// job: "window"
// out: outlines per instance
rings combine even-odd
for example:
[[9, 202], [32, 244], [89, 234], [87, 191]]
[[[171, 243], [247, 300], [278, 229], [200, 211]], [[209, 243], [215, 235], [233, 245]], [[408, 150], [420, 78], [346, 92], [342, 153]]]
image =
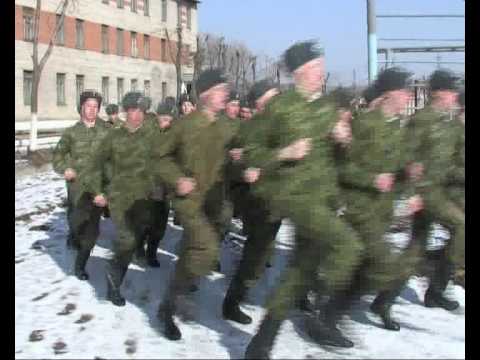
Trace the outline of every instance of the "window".
[[150, 37], [148, 35], [144, 35], [144, 57], [145, 59], [149, 59], [150, 57]]
[[80, 96], [81, 94], [84, 90], [84, 75], [76, 75], [76, 100], [77, 108], [80, 104]]
[[66, 75], [63, 73], [57, 73], [56, 79], [57, 95], [57, 104], [58, 106], [62, 106], [66, 105], [65, 90], [65, 79]]
[[64, 17], [62, 20], [62, 16], [57, 14], [56, 17], [56, 26], [58, 26], [58, 31], [56, 37], [56, 45], [64, 45], [65, 38], [64, 33]]
[[131, 7], [131, 11], [133, 12], [137, 12], [137, 0], [132, 0], [130, 1]]
[[166, 62], [167, 61], [166, 50], [167, 52], [166, 45], [166, 41], [165, 39], [161, 39], [161, 60], [162, 62]]
[[136, 91], [138, 87], [138, 83], [137, 79], [132, 79], [131, 82], [131, 91]]
[[24, 40], [27, 41], [33, 41], [34, 39], [34, 12], [33, 8], [31, 8], [23, 7], [23, 14], [24, 36]]
[[117, 55], [123, 56], [124, 54], [124, 39], [123, 30], [117, 28]]
[[117, 0], [117, 8], [124, 8], [124, 0]]
[[150, 80], [144, 80], [144, 90], [145, 96], [151, 97], [150, 96]]
[[188, 6], [186, 6], [187, 10], [187, 28], [189, 29], [193, 28], [191, 26], [191, 6], [186, 5]]
[[23, 72], [23, 91], [24, 105], [26, 106], [30, 106], [31, 104], [31, 96], [33, 84], [33, 71], [29, 71], [25, 70]]
[[109, 0], [102, 0], [102, 3], [107, 4], [109, 4]]
[[102, 102], [104, 102], [106, 104], [110, 103], [109, 102], [109, 77], [102, 77]]
[[84, 21], [82, 20], [76, 19], [76, 48], [80, 49], [84, 49], [85, 44], [84, 41]]
[[145, 16], [149, 16], [149, 0], [144, 0], [144, 14]]
[[166, 82], [162, 82], [161, 89], [162, 93], [161, 94], [162, 98], [162, 102], [164, 101], [167, 95], [167, 84]]
[[162, 21], [165, 22], [167, 21], [167, 0], [162, 0]]
[[102, 47], [102, 53], [108, 54], [109, 52], [109, 27], [106, 25], [102, 25], [101, 29]]
[[117, 78], [117, 102], [120, 104], [123, 98], [124, 92], [124, 79], [122, 78]]
[[131, 56], [133, 57], [137, 57], [138, 55], [137, 38], [137, 33], [135, 32], [131, 32]]

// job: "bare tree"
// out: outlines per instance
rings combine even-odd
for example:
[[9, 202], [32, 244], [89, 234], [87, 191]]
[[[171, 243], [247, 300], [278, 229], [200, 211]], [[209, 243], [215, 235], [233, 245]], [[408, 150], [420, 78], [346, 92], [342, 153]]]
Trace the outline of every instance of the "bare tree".
[[[198, 95], [196, 91], [196, 84], [197, 80], [205, 59], [205, 50], [204, 43], [201, 39], [200, 35], [197, 35], [196, 40], [196, 51], [193, 56], [194, 68], [193, 76], [192, 93], [192, 97], [196, 102], [198, 99]], [[208, 35], [207, 38], [208, 40]]]
[[31, 123], [29, 152], [33, 152], [37, 150], [37, 139], [38, 117], [38, 93], [42, 72], [49, 58], [53, 51], [57, 36], [64, 23], [66, 12], [70, 5], [75, 7], [77, 0], [61, 0], [58, 5], [56, 12], [60, 16], [53, 29], [50, 35], [48, 46], [45, 52], [41, 58], [39, 58], [39, 46], [40, 20], [42, 0], [36, 0], [36, 5], [34, 17], [33, 48], [32, 58], [33, 66], [33, 78], [31, 98]]

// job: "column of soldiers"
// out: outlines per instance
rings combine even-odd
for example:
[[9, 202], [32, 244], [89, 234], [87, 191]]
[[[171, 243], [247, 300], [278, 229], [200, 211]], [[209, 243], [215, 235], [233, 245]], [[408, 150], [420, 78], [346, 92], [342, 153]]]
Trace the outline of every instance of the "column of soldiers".
[[[295, 241], [291, 259], [278, 286], [270, 293], [265, 306], [267, 311], [246, 350], [245, 358], [268, 358], [281, 325], [293, 308], [299, 308], [306, 317], [307, 334], [318, 344], [342, 347], [355, 346], [336, 325], [359, 297], [369, 292], [379, 292], [370, 309], [383, 320], [386, 329], [399, 331], [400, 325], [391, 318], [391, 307], [421, 260], [430, 261], [434, 265], [425, 299], [425, 306], [455, 310], [459, 304], [443, 295], [456, 267], [464, 267], [465, 220], [464, 169], [464, 95], [458, 96], [454, 74], [443, 70], [434, 71], [429, 82], [431, 97], [426, 107], [408, 118], [404, 113], [412, 94], [408, 89], [409, 73], [396, 67], [383, 71], [365, 93], [367, 109], [352, 108], [353, 93], [341, 88], [326, 94], [322, 93], [325, 77], [324, 51], [316, 41], [304, 41], [291, 46], [284, 54], [284, 63], [294, 80], [294, 89], [283, 92], [270, 80], [256, 82], [245, 98], [231, 92], [227, 80], [218, 68], [201, 72], [196, 84], [199, 100], [196, 108], [188, 98], [181, 99], [181, 117], [177, 114], [175, 99], [167, 99], [158, 105], [156, 114], [148, 112], [152, 101], [138, 92], [127, 93], [122, 101], [126, 122], [118, 120], [118, 105], [107, 106], [108, 123], [97, 117], [103, 99], [94, 91], [85, 91], [80, 98], [80, 122], [65, 131], [54, 152], [54, 169], [65, 177], [67, 183], [69, 236], [68, 245], [76, 248], [75, 275], [82, 280], [89, 279], [84, 267], [99, 234], [99, 219], [107, 206], [118, 233], [113, 245], [113, 256], [107, 269], [108, 299], [116, 306], [126, 305], [120, 289], [131, 260], [153, 267], [161, 266], [155, 254], [164, 235], [171, 206], [183, 230], [179, 258], [158, 309], [159, 327], [167, 339], [178, 340], [183, 336], [174, 316], [189, 320], [195, 307], [194, 293], [201, 277], [220, 269], [220, 249], [233, 217], [241, 219], [246, 240], [240, 262], [226, 291], [222, 309], [223, 319], [249, 325], [253, 319], [240, 308], [251, 287], [269, 264], [274, 242], [283, 219], [290, 219], [295, 227]], [[411, 242], [401, 255], [394, 254], [384, 237], [393, 221], [394, 203], [401, 198], [405, 200], [412, 219]], [[432, 223], [444, 225], [452, 235], [442, 250], [424, 252]], [[312, 293], [318, 298], [327, 297], [328, 301], [312, 303], [308, 295]]]

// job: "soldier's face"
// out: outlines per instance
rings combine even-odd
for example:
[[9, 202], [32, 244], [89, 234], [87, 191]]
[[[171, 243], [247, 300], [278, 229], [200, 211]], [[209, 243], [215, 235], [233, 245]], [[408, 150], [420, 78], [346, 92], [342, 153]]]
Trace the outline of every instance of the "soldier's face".
[[434, 92], [433, 97], [432, 106], [440, 111], [445, 110], [450, 110], [453, 108], [458, 107], [458, 93], [454, 91], [450, 90], [442, 90]]
[[223, 83], [215, 86], [203, 93], [201, 96], [206, 108], [215, 113], [225, 109], [227, 99], [229, 95], [228, 84]]
[[182, 113], [185, 115], [187, 115], [194, 111], [195, 108], [194, 107], [192, 103], [188, 101], [186, 101], [182, 103]]
[[313, 94], [317, 92], [321, 91], [324, 82], [325, 76], [325, 65], [323, 57], [319, 57], [308, 62], [296, 69], [294, 73], [294, 77], [296, 85], [301, 89], [308, 94]]
[[235, 119], [238, 118], [240, 110], [239, 101], [231, 101], [226, 104], [226, 106], [225, 111], [227, 116], [231, 119]]
[[143, 123], [144, 117], [144, 112], [140, 109], [136, 108], [134, 109], [132, 108], [127, 110], [127, 122], [135, 128], [139, 126]]
[[85, 121], [92, 122], [97, 118], [98, 112], [98, 103], [96, 99], [87, 99], [82, 106], [82, 117]]
[[404, 113], [410, 100], [412, 99], [413, 93], [406, 89], [401, 89], [399, 90], [395, 90], [387, 92], [381, 97], [384, 99], [382, 103], [381, 101], [382, 110], [385, 114], [391, 116]]
[[157, 118], [159, 126], [162, 129], [170, 128], [173, 117], [169, 115], [158, 115]]

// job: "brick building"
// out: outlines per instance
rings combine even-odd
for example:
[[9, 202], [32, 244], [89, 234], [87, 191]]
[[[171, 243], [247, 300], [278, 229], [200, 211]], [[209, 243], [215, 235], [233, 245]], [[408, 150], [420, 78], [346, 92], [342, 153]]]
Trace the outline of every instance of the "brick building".
[[[180, 10], [176, 0], [81, 0], [76, 2], [76, 6], [68, 10], [62, 27], [51, 55], [43, 70], [39, 88], [39, 120], [72, 120], [78, 118], [77, 105], [79, 94], [83, 89], [96, 89], [103, 94], [104, 103], [118, 103], [126, 92], [132, 89], [143, 91], [152, 98], [154, 106], [165, 97], [176, 95], [176, 74], [174, 65], [176, 50], [176, 30], [179, 20], [182, 25], [184, 59], [182, 69], [184, 83], [187, 87], [193, 75], [193, 67], [191, 59], [187, 54], [195, 51], [197, 30], [197, 0], [180, 0]], [[15, 94], [16, 122], [28, 121], [30, 116], [30, 95], [32, 83], [33, 20], [36, 0], [15, 0]], [[56, 14], [60, 0], [43, 0], [40, 21], [39, 46], [39, 59], [47, 48], [51, 33], [61, 15]], [[171, 42], [167, 41], [165, 29], [168, 31]], [[105, 115], [103, 107], [100, 115]]]

